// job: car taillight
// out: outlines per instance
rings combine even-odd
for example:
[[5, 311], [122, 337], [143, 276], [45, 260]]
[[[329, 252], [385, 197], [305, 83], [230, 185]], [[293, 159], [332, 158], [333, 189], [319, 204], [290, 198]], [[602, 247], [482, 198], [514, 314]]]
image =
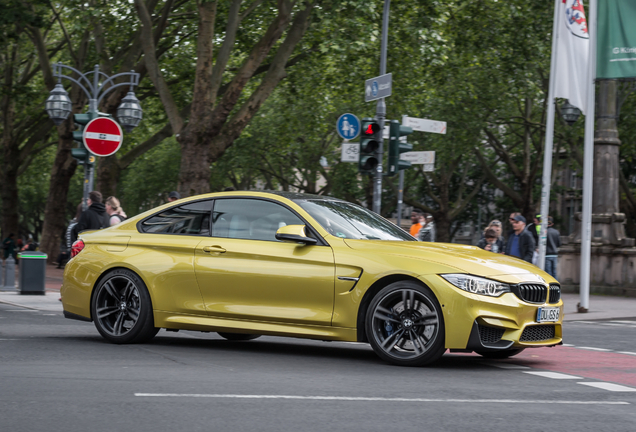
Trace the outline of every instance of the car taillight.
[[82, 240], [78, 240], [73, 243], [73, 244], [71, 248], [71, 258], [75, 257], [77, 255], [84, 249], [85, 245], [83, 241]]

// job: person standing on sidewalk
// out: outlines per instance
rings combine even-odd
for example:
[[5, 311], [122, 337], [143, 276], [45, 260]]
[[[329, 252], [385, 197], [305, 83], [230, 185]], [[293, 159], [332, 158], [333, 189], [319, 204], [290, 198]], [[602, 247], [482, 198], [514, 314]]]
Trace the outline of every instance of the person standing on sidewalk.
[[14, 240], [15, 235], [14, 233], [10, 233], [8, 237], [3, 240], [2, 246], [4, 254], [4, 258], [6, 259], [10, 256], [13, 256], [14, 260], [17, 258], [15, 248], [16, 250], [16, 244]]
[[558, 249], [561, 245], [560, 232], [553, 227], [553, 219], [550, 215], [548, 218], [548, 223], [546, 245], [545, 271], [557, 280]]
[[107, 198], [105, 202], [106, 211], [109, 216], [110, 226], [113, 226], [127, 219], [127, 216], [123, 210], [119, 201], [116, 197], [112, 196]]
[[524, 216], [520, 215], [515, 215], [511, 220], [513, 231], [506, 245], [506, 255], [518, 257], [530, 263], [532, 262], [533, 254], [535, 250], [535, 244], [533, 236], [526, 229], [526, 220]]
[[410, 228], [410, 233], [412, 236], [417, 238], [418, 234], [421, 229], [423, 225], [422, 223], [423, 215], [420, 209], [413, 209], [412, 213], [411, 214], [411, 219], [412, 225]]
[[110, 225], [109, 216], [103, 203], [102, 202], [102, 194], [97, 191], [90, 191], [88, 201], [87, 199], [88, 208], [81, 216], [77, 224], [73, 228], [72, 232], [74, 233], [75, 239], [82, 231], [89, 230], [96, 230], [109, 227]]

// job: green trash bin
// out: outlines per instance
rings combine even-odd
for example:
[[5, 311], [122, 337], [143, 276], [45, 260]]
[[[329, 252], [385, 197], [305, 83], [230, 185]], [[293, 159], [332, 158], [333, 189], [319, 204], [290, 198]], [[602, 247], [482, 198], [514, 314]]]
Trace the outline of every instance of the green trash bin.
[[19, 258], [19, 284], [20, 294], [25, 295], [45, 295], [45, 281], [46, 265], [48, 257], [46, 253], [34, 251], [26, 251], [18, 254]]

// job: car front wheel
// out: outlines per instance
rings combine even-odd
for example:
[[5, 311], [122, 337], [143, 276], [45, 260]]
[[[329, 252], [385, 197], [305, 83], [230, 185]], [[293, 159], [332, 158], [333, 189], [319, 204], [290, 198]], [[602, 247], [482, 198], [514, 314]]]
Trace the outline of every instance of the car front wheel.
[[371, 302], [366, 315], [366, 333], [372, 347], [378, 356], [390, 363], [403, 366], [420, 366], [432, 363], [440, 358], [445, 350], [444, 321], [440, 305], [433, 293], [427, 288], [413, 281], [398, 281], [387, 286], [377, 293]]
[[138, 275], [128, 269], [116, 269], [109, 272], [99, 283], [95, 289], [91, 306], [93, 321], [100, 334], [107, 340], [113, 343], [122, 344], [147, 342], [155, 336], [159, 329], [154, 327], [154, 321], [150, 296], [144, 283]]

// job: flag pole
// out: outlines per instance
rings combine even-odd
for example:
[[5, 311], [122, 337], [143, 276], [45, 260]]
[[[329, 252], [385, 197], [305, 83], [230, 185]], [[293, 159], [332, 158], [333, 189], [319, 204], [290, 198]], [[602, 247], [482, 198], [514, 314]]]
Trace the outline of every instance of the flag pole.
[[589, 308], [591, 238], [592, 201], [593, 193], [593, 177], [594, 133], [595, 108], [596, 49], [597, 43], [597, 0], [590, 0], [588, 12], [589, 12], [588, 28], [590, 41], [589, 46], [589, 66], [587, 80], [587, 102], [585, 124], [583, 195], [581, 238], [580, 279], [580, 295], [579, 312], [586, 312]]
[[555, 0], [552, 39], [552, 44], [550, 74], [548, 95], [547, 116], [544, 152], [542, 189], [541, 200], [541, 220], [539, 240], [539, 253], [537, 266], [544, 270], [545, 268], [547, 225], [549, 209], [553, 151], [553, 144], [555, 113], [555, 90], [558, 29], [559, 4], [562, 0]]

